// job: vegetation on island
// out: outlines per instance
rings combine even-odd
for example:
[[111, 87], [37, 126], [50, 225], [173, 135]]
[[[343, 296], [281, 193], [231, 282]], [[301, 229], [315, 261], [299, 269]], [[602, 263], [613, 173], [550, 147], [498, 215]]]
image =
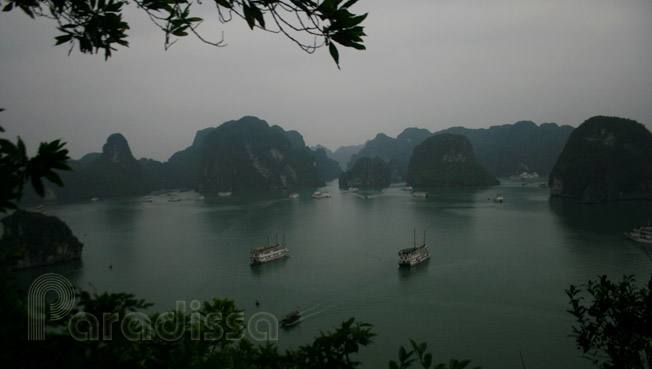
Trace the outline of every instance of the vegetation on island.
[[455, 187], [478, 186], [489, 186], [499, 184], [498, 180], [493, 177], [488, 171], [475, 162], [473, 148], [468, 138], [462, 135], [446, 134], [437, 134], [427, 139], [415, 148], [410, 159], [407, 174], [407, 185], [415, 187]]
[[19, 209], [0, 220], [4, 231], [0, 240], [0, 253], [16, 256], [12, 263], [8, 266], [13, 269], [22, 269], [81, 259], [83, 245], [74, 235], [69, 227], [57, 217]]
[[296, 132], [286, 132], [278, 126], [271, 127], [264, 121], [254, 117], [244, 117], [239, 120], [224, 123], [211, 132], [206, 139], [200, 167], [200, 175], [197, 187], [198, 191], [230, 191], [280, 189], [293, 189], [322, 186], [324, 183], [320, 178], [315, 166], [315, 158], [313, 152], [303, 144], [303, 138]]
[[372, 159], [367, 157], [365, 157], [358, 160], [352, 168], [341, 175], [338, 182], [340, 188], [358, 187], [375, 188], [382, 188], [390, 186], [391, 176], [389, 168], [383, 159], [377, 157]]
[[652, 138], [652, 134], [641, 124], [632, 120], [616, 117], [596, 116], [582, 123], [570, 136], [550, 175], [549, 182], [551, 196], [567, 197], [588, 203], [621, 200], [652, 199]]

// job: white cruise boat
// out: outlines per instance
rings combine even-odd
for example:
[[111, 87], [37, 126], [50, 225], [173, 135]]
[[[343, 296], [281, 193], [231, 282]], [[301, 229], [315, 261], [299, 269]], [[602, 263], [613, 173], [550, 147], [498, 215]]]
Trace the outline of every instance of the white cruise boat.
[[349, 187], [349, 191], [353, 193], [357, 193], [359, 192], [359, 188], [357, 187]]
[[652, 244], [652, 226], [649, 222], [648, 225], [637, 228], [630, 232], [625, 232], [625, 235], [629, 238], [635, 241], [648, 244]]
[[502, 203], [504, 200], [503, 196], [499, 194], [498, 194], [494, 196], [493, 201], [497, 203]]
[[330, 198], [331, 196], [329, 192], [322, 192], [318, 191], [314, 193], [313, 192], [312, 198], [318, 199], [319, 198]]
[[539, 176], [537, 172], [530, 173], [526, 172], [523, 172], [523, 173], [515, 175], [513, 175], [509, 178], [514, 179], [532, 179], [539, 178]]
[[228, 197], [232, 195], [232, 192], [228, 191], [224, 191], [226, 192], [218, 192], [218, 196], [221, 197]]
[[297, 192], [293, 193], [290, 193], [289, 195], [289, 199], [295, 199], [299, 198], [299, 193], [295, 193]]
[[283, 235], [283, 243], [278, 243], [278, 239], [275, 245], [268, 246], [255, 248], [250, 251], [251, 266], [260, 264], [281, 258], [286, 256], [289, 251], [285, 244], [285, 235]]
[[413, 192], [413, 197], [427, 198], [429, 197], [429, 193], [427, 192]]
[[423, 244], [419, 245], [416, 242], [416, 229], [414, 232], [414, 247], [401, 250], [398, 254], [399, 258], [398, 262], [400, 267], [411, 267], [427, 260], [431, 257], [427, 246], [425, 240], [425, 230], [424, 233], [424, 239]]

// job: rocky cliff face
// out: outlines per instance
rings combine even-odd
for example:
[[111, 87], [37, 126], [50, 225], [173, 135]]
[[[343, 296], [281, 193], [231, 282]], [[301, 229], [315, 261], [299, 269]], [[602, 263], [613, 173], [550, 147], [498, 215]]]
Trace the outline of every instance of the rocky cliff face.
[[56, 217], [22, 210], [19, 210], [1, 220], [4, 230], [3, 236], [0, 240], [0, 251], [19, 256], [13, 268], [20, 269], [40, 266], [80, 259], [83, 245], [72, 233], [69, 227], [62, 221]]
[[499, 184], [497, 180], [485, 169], [475, 162], [473, 148], [469, 140], [465, 136], [450, 134], [438, 134], [427, 139], [414, 149], [409, 164], [407, 174], [407, 184], [416, 187], [450, 187], [473, 186], [487, 186]]
[[364, 156], [363, 158], [359, 159], [351, 169], [341, 175], [339, 179], [339, 187], [342, 188], [356, 187], [383, 188], [389, 186], [391, 177], [390, 169], [384, 161], [377, 157], [372, 159]]
[[137, 161], [133, 156], [126, 140], [123, 135], [119, 133], [116, 133], [109, 136], [106, 143], [104, 145], [101, 155], [95, 160], [103, 161], [117, 165], [127, 170], [138, 170], [140, 167]]
[[586, 121], [571, 134], [550, 175], [549, 184], [551, 196], [572, 198], [585, 203], [638, 199], [652, 199], [652, 135], [641, 123], [622, 118], [598, 116]]
[[316, 170], [315, 158], [311, 150], [304, 146], [299, 147], [303, 141], [302, 137], [295, 132], [285, 132], [279, 127], [271, 127], [264, 121], [254, 117], [245, 117], [237, 121], [226, 122], [211, 132], [206, 139], [200, 166], [198, 190], [207, 192], [279, 189], [291, 189], [324, 185]]

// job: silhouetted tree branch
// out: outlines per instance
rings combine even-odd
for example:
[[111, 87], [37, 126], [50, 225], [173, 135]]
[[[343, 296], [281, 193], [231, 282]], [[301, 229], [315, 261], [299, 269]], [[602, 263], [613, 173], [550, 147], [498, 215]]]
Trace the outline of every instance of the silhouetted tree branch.
[[[356, 15], [348, 10], [359, 0], [324, 0], [320, 1], [302, 0], [214, 0], [218, 19], [222, 24], [231, 21], [235, 16], [245, 21], [251, 29], [258, 28], [269, 32], [283, 34], [305, 51], [311, 53], [323, 46], [328, 46], [332, 59], [339, 65], [339, 53], [335, 44], [360, 50], [365, 50], [362, 39], [365, 35], [362, 23], [368, 14]], [[32, 18], [43, 17], [55, 20], [60, 34], [55, 37], [56, 45], [69, 44], [72, 50], [77, 44], [80, 52], [90, 54], [103, 52], [106, 60], [111, 56], [117, 45], [128, 46], [126, 31], [130, 28], [123, 16], [126, 7], [131, 4], [129, 0], [6, 0], [1, 2], [3, 11], [8, 12], [18, 8]], [[211, 40], [200, 32], [199, 27], [205, 19], [192, 15], [193, 5], [202, 5], [202, 0], [133, 0], [133, 4], [147, 13], [151, 21], [164, 33], [166, 50], [180, 38], [192, 34], [203, 42], [218, 47], [225, 46], [224, 37], [216, 40]]]

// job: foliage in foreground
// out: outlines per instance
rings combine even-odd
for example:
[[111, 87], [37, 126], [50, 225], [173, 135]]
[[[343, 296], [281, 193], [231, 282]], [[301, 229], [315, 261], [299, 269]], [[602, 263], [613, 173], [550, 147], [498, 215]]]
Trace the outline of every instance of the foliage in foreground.
[[[38, 195], [42, 197], [45, 191], [43, 183], [44, 178], [59, 186], [64, 186], [56, 170], [71, 170], [67, 164], [68, 156], [68, 150], [64, 149], [65, 143], [58, 140], [40, 144], [37, 155], [30, 158], [27, 154], [26, 147], [23, 141], [19, 137], [16, 144], [6, 139], [0, 138], [0, 213], [4, 213], [9, 209], [18, 209], [16, 204], [22, 197], [24, 184], [30, 182]], [[4, 132], [1, 126], [0, 132]]]
[[[358, 322], [351, 318], [332, 331], [323, 332], [311, 343], [281, 353], [272, 343], [255, 344], [245, 338], [245, 331], [241, 312], [230, 299], [215, 299], [192, 308], [192, 312], [176, 311], [146, 315], [140, 312], [152, 305], [127, 293], [93, 294], [83, 291], [77, 291], [76, 306], [64, 320], [47, 323], [46, 339], [42, 341], [27, 341], [27, 308], [23, 296], [5, 271], [0, 286], [4, 292], [0, 297], [2, 331], [0, 335], [1, 352], [0, 361], [12, 363], [21, 368], [65, 367], [70, 369], [81, 368], [227, 368], [358, 368], [361, 363], [353, 358], [360, 348], [370, 345], [375, 334], [371, 330], [371, 325]], [[425, 344], [418, 346], [412, 341], [415, 350], [408, 353], [401, 347], [400, 356], [401, 369], [411, 365], [410, 357], [416, 352], [424, 368], [430, 368], [431, 354], [424, 354]], [[464, 369], [469, 362], [452, 360], [449, 367], [439, 363], [437, 369]], [[396, 363], [392, 362], [389, 368], [397, 368]]]
[[598, 367], [602, 369], [643, 369], [652, 367], [652, 296], [650, 292], [652, 288], [652, 276], [648, 284], [648, 288], [637, 289], [634, 276], [623, 276], [622, 282], [614, 283], [602, 275], [598, 281], [590, 281], [586, 284], [579, 287], [572, 285], [566, 291], [572, 307], [569, 311], [576, 319], [576, 324], [573, 328], [573, 335], [576, 339], [577, 347]]
[[[116, 46], [129, 46], [127, 31], [130, 27], [123, 16], [128, 6], [133, 5], [146, 13], [149, 18], [164, 34], [166, 50], [181, 37], [193, 35], [203, 42], [215, 46], [227, 46], [223, 39], [209, 40], [198, 29], [204, 20], [196, 15], [206, 13], [197, 9], [203, 3], [199, 0], [93, 0], [4, 0], [0, 4], [4, 13], [19, 9], [32, 18], [41, 17], [57, 20], [59, 34], [56, 38], [56, 45], [69, 44], [71, 50], [77, 45], [80, 52], [90, 54], [103, 52], [106, 60], [110, 57]], [[365, 35], [362, 24], [368, 14], [356, 15], [348, 10], [359, 0], [325, 0], [321, 1], [305, 0], [214, 0], [217, 19], [222, 23], [230, 22], [234, 17], [243, 19], [251, 29], [257, 28], [269, 32], [283, 34], [307, 52], [312, 53], [319, 47], [328, 46], [332, 58], [339, 65], [339, 53], [335, 44], [360, 50], [365, 50], [362, 39]]]
[[[427, 345], [425, 342], [418, 344], [410, 338], [410, 343], [412, 348], [407, 350], [402, 345], [399, 349], [398, 355], [399, 361], [390, 360], [389, 365], [389, 369], [405, 369], [410, 367], [414, 363], [418, 363], [422, 368], [427, 369], [433, 368], [434, 369], [465, 369], [470, 364], [471, 360], [467, 360], [459, 361], [455, 359], [451, 359], [448, 365], [443, 363], [432, 366], [432, 354], [426, 351]], [[468, 368], [471, 369], [480, 369], [480, 367]]]

